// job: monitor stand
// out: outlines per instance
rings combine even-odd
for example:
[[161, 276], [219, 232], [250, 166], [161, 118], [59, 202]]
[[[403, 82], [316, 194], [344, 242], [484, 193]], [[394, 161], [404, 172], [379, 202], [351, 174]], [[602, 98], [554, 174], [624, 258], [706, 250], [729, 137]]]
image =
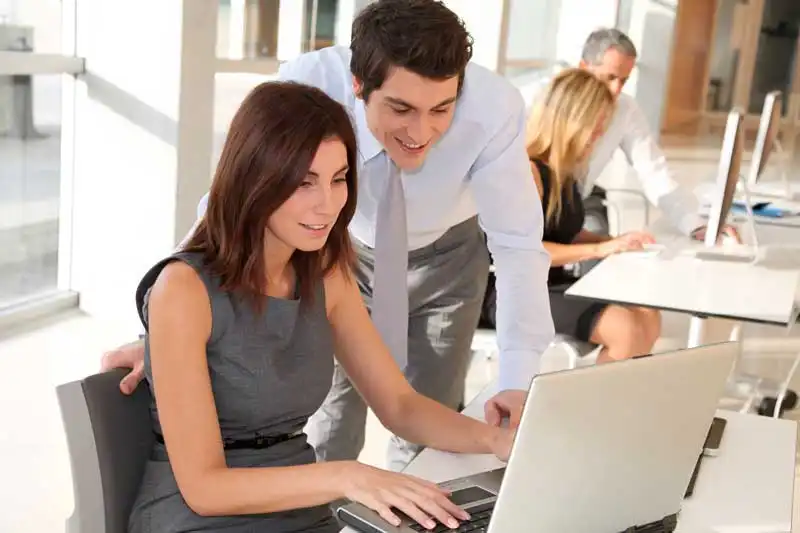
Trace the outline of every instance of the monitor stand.
[[759, 251], [755, 220], [750, 194], [750, 187], [747, 183], [745, 176], [739, 174], [739, 184], [745, 196], [745, 203], [746, 217], [748, 228], [751, 234], [752, 244], [746, 245], [705, 245], [688, 251], [688, 254], [697, 259], [702, 260], [724, 262], [747, 263], [755, 264], [759, 258]]
[[[786, 154], [777, 138], [774, 143], [774, 148], [775, 154], [781, 159], [780, 168], [781, 180], [773, 182], [766, 182], [760, 181], [749, 184], [750, 192], [755, 195], [796, 201], [800, 200], [800, 183], [792, 183], [789, 179], [788, 166], [786, 160]], [[744, 190], [740, 183], [739, 192]], [[765, 169], [760, 172], [763, 174]]]

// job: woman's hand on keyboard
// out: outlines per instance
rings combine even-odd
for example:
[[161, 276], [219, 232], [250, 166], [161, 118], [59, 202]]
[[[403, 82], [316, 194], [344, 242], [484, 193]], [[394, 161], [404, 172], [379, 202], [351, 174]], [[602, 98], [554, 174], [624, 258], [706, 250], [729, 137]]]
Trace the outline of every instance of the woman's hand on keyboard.
[[469, 515], [449, 499], [449, 493], [435, 484], [415, 477], [376, 468], [356, 462], [348, 462], [342, 480], [344, 484], [344, 495], [348, 499], [362, 504], [378, 513], [384, 520], [396, 526], [402, 522], [393, 509], [397, 509], [424, 527], [431, 529], [436, 526], [434, 519], [452, 529], [458, 528], [458, 520], [467, 520]]
[[612, 254], [638, 250], [642, 250], [646, 244], [652, 244], [656, 242], [653, 236], [646, 232], [640, 231], [629, 232], [599, 244], [598, 247], [601, 257], [606, 257]]

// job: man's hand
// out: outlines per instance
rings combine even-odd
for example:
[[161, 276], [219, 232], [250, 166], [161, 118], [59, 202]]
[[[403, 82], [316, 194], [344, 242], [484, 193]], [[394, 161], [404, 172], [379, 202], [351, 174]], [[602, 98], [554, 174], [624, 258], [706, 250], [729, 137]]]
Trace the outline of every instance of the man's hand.
[[117, 368], [129, 368], [133, 370], [120, 381], [120, 389], [122, 393], [127, 395], [132, 393], [136, 388], [144, 376], [144, 342], [141, 340], [137, 340], [104, 353], [101, 360], [101, 372], [105, 372]]
[[[727, 237], [740, 245], [742, 242], [739, 232], [734, 226], [728, 225], [724, 225], [723, 228], [722, 233], [719, 240], [722, 241]], [[692, 232], [691, 237], [696, 240], [704, 241], [706, 236], [707, 226], [702, 226]], [[721, 245], [721, 242], [716, 243]]]
[[523, 406], [526, 396], [526, 391], [520, 390], [505, 390], [497, 394], [486, 402], [485, 407], [485, 418], [487, 423], [494, 426], [500, 426], [504, 418], [509, 418], [509, 428], [515, 428], [519, 425]]

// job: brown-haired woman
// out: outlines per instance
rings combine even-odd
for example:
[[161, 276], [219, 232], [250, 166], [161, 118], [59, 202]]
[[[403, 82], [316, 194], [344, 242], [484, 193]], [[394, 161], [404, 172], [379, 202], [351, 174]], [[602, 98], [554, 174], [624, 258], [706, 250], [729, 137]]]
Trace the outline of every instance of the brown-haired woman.
[[145, 374], [155, 399], [152, 409], [157, 442], [148, 463], [130, 521], [130, 531], [138, 533], [170, 531], [280, 532], [297, 531], [332, 532], [340, 530], [326, 504], [344, 497], [358, 501], [396, 522], [392, 508], [401, 510], [424, 525], [433, 528], [431, 517], [452, 527], [454, 518], [467, 518], [439, 489], [427, 482], [350, 461], [315, 463], [315, 454], [302, 431], [308, 417], [321, 405], [332, 384], [334, 353], [373, 410], [391, 431], [414, 442], [452, 452], [494, 453], [505, 459], [513, 433], [466, 418], [420, 395], [409, 386], [372, 325], [349, 267], [353, 257], [347, 229], [355, 207], [357, 152], [353, 128], [344, 108], [317, 89], [294, 83], [269, 82], [254, 88], [233, 119], [212, 186], [207, 211], [183, 250], [157, 263], [144, 277], [137, 291], [137, 307], [148, 334], [145, 340]]

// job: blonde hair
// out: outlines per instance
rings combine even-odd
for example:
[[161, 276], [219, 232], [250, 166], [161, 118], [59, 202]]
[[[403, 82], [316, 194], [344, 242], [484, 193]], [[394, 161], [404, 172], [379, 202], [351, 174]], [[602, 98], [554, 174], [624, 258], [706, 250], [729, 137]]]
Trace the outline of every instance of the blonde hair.
[[[551, 82], [532, 110], [527, 125], [527, 151], [529, 158], [543, 160], [551, 170], [549, 194], [545, 220], [549, 223], [558, 218], [562, 210], [561, 191], [572, 182], [572, 176], [584, 156], [596, 130], [605, 126], [599, 122], [610, 117], [614, 107], [614, 98], [607, 86], [590, 72], [576, 68], [562, 71]], [[572, 187], [567, 191], [570, 198]]]

